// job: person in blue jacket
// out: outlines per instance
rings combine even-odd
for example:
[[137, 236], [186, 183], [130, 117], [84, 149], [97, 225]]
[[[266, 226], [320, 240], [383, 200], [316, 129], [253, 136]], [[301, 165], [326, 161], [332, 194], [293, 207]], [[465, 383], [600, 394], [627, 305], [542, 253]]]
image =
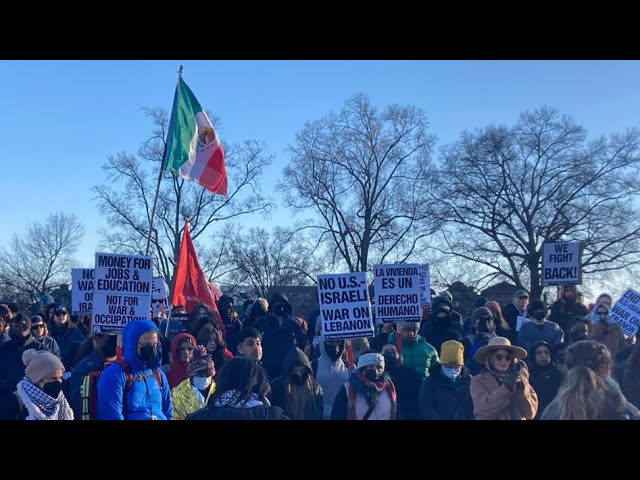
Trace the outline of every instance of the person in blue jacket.
[[160, 359], [158, 329], [151, 320], [133, 320], [125, 327], [123, 335], [123, 358], [130, 371], [129, 381], [121, 363], [115, 363], [107, 367], [100, 376], [97, 385], [97, 420], [172, 420], [173, 412], [170, 390], [167, 378], [160, 368]]

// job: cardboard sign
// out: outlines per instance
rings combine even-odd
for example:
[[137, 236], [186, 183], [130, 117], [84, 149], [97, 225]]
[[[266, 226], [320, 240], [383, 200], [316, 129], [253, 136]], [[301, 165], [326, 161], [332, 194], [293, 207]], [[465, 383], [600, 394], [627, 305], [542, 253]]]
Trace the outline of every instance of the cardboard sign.
[[419, 284], [421, 295], [421, 305], [423, 308], [431, 305], [430, 277], [430, 272], [428, 264], [420, 265], [419, 276]]
[[398, 264], [394, 265], [374, 265], [374, 283], [376, 319], [385, 323], [396, 322], [420, 322], [424, 295], [421, 289], [420, 274], [424, 271], [422, 266], [417, 264]]
[[92, 322], [92, 331], [103, 333], [122, 333], [125, 327], [131, 320], [149, 319], [151, 300], [152, 268], [152, 256], [96, 253]]
[[640, 293], [635, 290], [628, 288], [623, 294], [618, 301], [614, 304], [610, 313], [612, 320], [620, 324], [622, 330], [625, 335], [630, 336], [635, 335], [640, 325]]
[[582, 251], [582, 247], [581, 242], [556, 242], [554, 243], [545, 243], [543, 247], [543, 257], [542, 276], [543, 286], [558, 285], [574, 285], [582, 283], [581, 261]]
[[323, 337], [327, 339], [342, 339], [368, 337], [373, 335], [374, 329], [371, 313], [371, 309], [365, 272], [355, 272], [346, 274], [323, 274], [317, 276], [318, 293]]
[[71, 300], [71, 309], [73, 315], [92, 315], [92, 308], [94, 284], [94, 269], [90, 268], [75, 268], [71, 270], [72, 283]]

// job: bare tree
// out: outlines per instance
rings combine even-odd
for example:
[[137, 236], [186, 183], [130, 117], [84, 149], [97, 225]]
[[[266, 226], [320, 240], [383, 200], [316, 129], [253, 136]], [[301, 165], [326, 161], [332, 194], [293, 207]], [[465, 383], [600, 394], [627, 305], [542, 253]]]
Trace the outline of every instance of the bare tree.
[[315, 220], [306, 221], [303, 228], [311, 228], [320, 242], [329, 243], [334, 263], [343, 263], [351, 271], [367, 271], [372, 263], [402, 262], [421, 252], [424, 238], [436, 229], [429, 214], [429, 204], [425, 200], [430, 170], [429, 159], [434, 137], [426, 133], [428, 125], [426, 116], [420, 109], [410, 106], [389, 105], [380, 113], [364, 94], [357, 94], [348, 100], [339, 115], [332, 113], [322, 119], [308, 123], [297, 133], [290, 164], [284, 171], [284, 179], [280, 186], [285, 192], [287, 205], [295, 211], [315, 213]]
[[280, 228], [276, 228], [271, 235], [265, 229], [259, 228], [252, 228], [246, 235], [240, 234], [233, 241], [232, 254], [235, 270], [229, 277], [229, 281], [238, 285], [252, 285], [259, 296], [266, 297], [268, 293], [273, 287], [307, 285], [315, 282], [313, 256], [307, 245], [292, 233]]
[[442, 231], [445, 244], [441, 251], [469, 260], [492, 270], [495, 277], [512, 281], [520, 288], [530, 287], [531, 297], [538, 298], [541, 293], [541, 262], [543, 243], [554, 241], [584, 241], [583, 270], [584, 274], [596, 274], [619, 269], [640, 262], [640, 218], [636, 203], [640, 189], [639, 132], [634, 129], [606, 138], [602, 137], [588, 143], [585, 129], [566, 116], [561, 116], [556, 109], [544, 107], [531, 112], [523, 113], [514, 127], [490, 126], [472, 133], [464, 132], [458, 141], [443, 149], [442, 166], [434, 196], [442, 217], [450, 222]]
[[77, 250], [84, 234], [84, 228], [75, 215], [60, 212], [49, 214], [44, 222], [29, 222], [23, 234], [14, 234], [7, 247], [1, 249], [2, 262], [0, 262], [0, 284], [3, 288], [16, 293], [28, 302], [35, 302], [41, 294], [48, 293], [62, 284], [68, 284], [70, 280], [70, 270], [75, 262], [73, 257]]
[[[185, 180], [171, 173], [164, 173], [159, 196], [154, 227], [151, 238], [151, 253], [156, 267], [162, 276], [172, 285], [174, 270], [178, 255], [185, 217], [190, 218], [190, 234], [196, 246], [200, 251], [198, 239], [206, 233], [212, 234], [216, 224], [260, 211], [268, 213], [272, 203], [261, 194], [260, 181], [263, 170], [272, 162], [272, 156], [266, 154], [264, 143], [254, 140], [248, 140], [239, 145], [224, 143], [226, 168], [229, 179], [229, 191], [227, 197], [215, 195], [193, 182]], [[144, 113], [152, 120], [154, 127], [152, 134], [143, 144], [136, 156], [123, 152], [108, 157], [103, 168], [107, 175], [107, 184], [93, 186], [100, 211], [106, 218], [109, 228], [100, 231], [104, 245], [118, 252], [129, 253], [144, 253], [157, 180], [162, 161], [169, 119], [166, 110], [145, 108]], [[213, 267], [217, 260], [205, 253], [199, 258], [203, 270], [214, 276]], [[212, 236], [212, 242], [221, 241], [220, 236]]]

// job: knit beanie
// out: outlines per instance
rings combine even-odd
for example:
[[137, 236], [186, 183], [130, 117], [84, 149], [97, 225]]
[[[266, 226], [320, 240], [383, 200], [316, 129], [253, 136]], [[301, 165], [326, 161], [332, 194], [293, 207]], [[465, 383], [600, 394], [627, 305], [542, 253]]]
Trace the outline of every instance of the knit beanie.
[[415, 328], [419, 329], [420, 327], [420, 322], [399, 322], [397, 325], [397, 330], [399, 331], [406, 328]]
[[454, 340], [450, 340], [442, 343], [441, 348], [440, 364], [443, 365], [453, 364], [460, 365], [464, 365], [464, 360], [463, 356], [464, 348], [462, 344]]
[[212, 376], [214, 371], [214, 364], [211, 357], [208, 353], [206, 347], [199, 345], [193, 350], [193, 355], [188, 365], [186, 373], [188, 377], [195, 376], [199, 374], [202, 376]]
[[45, 350], [37, 351], [33, 349], [28, 349], [22, 353], [22, 360], [26, 367], [25, 372], [30, 381], [35, 385], [54, 371], [60, 369], [64, 372], [64, 366], [58, 357]]

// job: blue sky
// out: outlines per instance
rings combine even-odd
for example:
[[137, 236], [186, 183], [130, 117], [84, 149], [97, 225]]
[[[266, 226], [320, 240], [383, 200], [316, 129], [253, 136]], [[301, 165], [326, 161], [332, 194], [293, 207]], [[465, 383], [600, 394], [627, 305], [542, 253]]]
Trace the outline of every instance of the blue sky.
[[[171, 108], [178, 66], [185, 65], [183, 76], [204, 108], [220, 116], [222, 123], [219, 134], [223, 143], [252, 138], [264, 140], [276, 159], [263, 184], [271, 189], [288, 161], [286, 149], [304, 123], [340, 109], [346, 99], [357, 92], [364, 92], [381, 108], [391, 103], [412, 104], [425, 110], [441, 146], [456, 139], [461, 131], [496, 123], [513, 124], [522, 111], [548, 104], [573, 117], [593, 135], [609, 134], [640, 123], [640, 61], [204, 61], [0, 61], [0, 161], [5, 172], [2, 215], [4, 223], [0, 246], [14, 233], [23, 230], [29, 220], [43, 220], [50, 211], [74, 212], [88, 230], [78, 256], [81, 264], [91, 265], [98, 240], [96, 231], [104, 225], [89, 187], [105, 181], [101, 167], [107, 155], [125, 150], [134, 153], [150, 133], [151, 125], [141, 112], [141, 106]], [[273, 214], [274, 223], [287, 212]]]

